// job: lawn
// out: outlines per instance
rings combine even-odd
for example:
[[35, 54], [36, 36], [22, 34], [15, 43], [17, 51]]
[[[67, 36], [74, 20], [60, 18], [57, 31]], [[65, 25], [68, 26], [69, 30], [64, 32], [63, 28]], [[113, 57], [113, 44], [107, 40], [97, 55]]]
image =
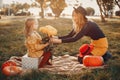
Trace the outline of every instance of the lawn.
[[[50, 74], [46, 72], [38, 72], [33, 70], [33, 73], [22, 76], [19, 76], [7, 77], [0, 72], [0, 80], [120, 80], [120, 74], [119, 76], [120, 68], [120, 29], [120, 18], [114, 18], [110, 19], [107, 19], [107, 22], [103, 23], [98, 19], [93, 19], [100, 27], [103, 31], [108, 39], [109, 45], [109, 50], [112, 54], [113, 56], [111, 60], [107, 63], [109, 66], [110, 67], [104, 70], [98, 69], [93, 70], [91, 74], [91, 72], [83, 72], [85, 73], [70, 76], [66, 75]], [[7, 60], [12, 56], [23, 56], [25, 53], [26, 55], [26, 48], [24, 44], [25, 37], [24, 36], [24, 27], [25, 17], [23, 18], [18, 17], [20, 18], [18, 19], [6, 19], [0, 20], [0, 66], [1, 66], [3, 62]], [[57, 19], [39, 19], [39, 27], [47, 25], [51, 25], [57, 29], [58, 31], [58, 36], [61, 36], [67, 34], [72, 28], [72, 21], [71, 19], [59, 18]], [[56, 45], [58, 46], [54, 48], [53, 53], [56, 56], [67, 54], [74, 56], [78, 53], [78, 50], [81, 45], [85, 43], [89, 43], [90, 39], [90, 38], [87, 37], [83, 37], [83, 38], [76, 42], [70, 43], [69, 44], [67, 43]], [[40, 34], [42, 35], [41, 32]]]

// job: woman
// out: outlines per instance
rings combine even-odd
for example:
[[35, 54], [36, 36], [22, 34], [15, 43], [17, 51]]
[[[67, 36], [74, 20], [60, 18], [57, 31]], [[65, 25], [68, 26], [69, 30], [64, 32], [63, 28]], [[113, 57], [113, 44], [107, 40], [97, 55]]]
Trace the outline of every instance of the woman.
[[[67, 35], [66, 36], [58, 37], [58, 39], [56, 38], [51, 38], [51, 40], [50, 41], [54, 43], [67, 43], [74, 42], [80, 39], [84, 36], [87, 36], [91, 38], [91, 42], [90, 45], [86, 44], [84, 44], [84, 45], [80, 47], [80, 53], [78, 57], [78, 60], [81, 64], [82, 62], [82, 60], [85, 55], [103, 56], [104, 60], [106, 60], [112, 56], [107, 52], [108, 48], [108, 43], [107, 39], [104, 34], [95, 22], [89, 21], [88, 20], [86, 17], [86, 13], [87, 14], [85, 9], [83, 7], [79, 6], [78, 8], [74, 8], [72, 15], [73, 26], [73, 30]], [[87, 48], [88, 46], [88, 50]]]

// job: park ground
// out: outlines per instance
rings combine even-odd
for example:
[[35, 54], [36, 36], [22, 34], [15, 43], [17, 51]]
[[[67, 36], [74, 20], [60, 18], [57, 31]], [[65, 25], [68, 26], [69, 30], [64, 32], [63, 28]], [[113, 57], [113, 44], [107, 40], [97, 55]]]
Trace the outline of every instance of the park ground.
[[[21, 76], [17, 76], [7, 77], [0, 72], [0, 80], [120, 80], [119, 72], [120, 72], [120, 51], [120, 17], [109, 18], [108, 17], [104, 23], [100, 21], [100, 18], [96, 18], [90, 17], [88, 18], [91, 19], [97, 23], [103, 31], [108, 39], [109, 44], [109, 48], [108, 49], [111, 53], [113, 56], [111, 60], [107, 63], [109, 66], [109, 68], [105, 69], [96, 69], [91, 72], [88, 71], [83, 73], [83, 74], [74, 75], [68, 76], [70, 75], [64, 75], [50, 74], [46, 72], [41, 72], [33, 71], [33, 73], [27, 75]], [[26, 48], [24, 45], [24, 41], [25, 39], [23, 31], [24, 29], [24, 24], [26, 17], [24, 16], [20, 16], [16, 17], [16, 16], [14, 17], [2, 17], [2, 19], [0, 19], [0, 66], [1, 66], [3, 62], [7, 60], [12, 56], [23, 56], [25, 53], [26, 55]], [[42, 19], [38, 18], [39, 20], [39, 27], [47, 25], [51, 25], [57, 29], [58, 31], [58, 36], [61, 36], [67, 34], [72, 28], [72, 20], [69, 18], [58, 18], [56, 19], [52, 18]], [[78, 50], [81, 45], [85, 43], [89, 43], [90, 39], [91, 38], [85, 37], [84, 37], [77, 42], [61, 44], [54, 48], [54, 52], [52, 53], [56, 56], [59, 56], [67, 54], [74, 56], [78, 53]], [[32, 74], [37, 74], [35, 75]]]

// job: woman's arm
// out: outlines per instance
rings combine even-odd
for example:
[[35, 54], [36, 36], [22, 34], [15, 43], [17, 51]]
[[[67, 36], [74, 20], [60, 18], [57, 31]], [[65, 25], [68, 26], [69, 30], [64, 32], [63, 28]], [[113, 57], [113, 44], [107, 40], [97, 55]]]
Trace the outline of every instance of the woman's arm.
[[61, 39], [68, 38], [73, 36], [75, 34], [74, 29], [69, 33], [70, 34], [63, 36], [57, 38]]
[[69, 37], [58, 39], [53, 39], [55, 38], [51, 39], [51, 42], [56, 43], [67, 43], [74, 42], [78, 40], [88, 33], [89, 29], [88, 27], [83, 27], [85, 28], [82, 28], [80, 32], [76, 34], [73, 35], [75, 36]]
[[72, 37], [66, 38], [61, 39], [61, 43], [67, 43], [74, 42], [78, 40], [84, 36], [84, 34], [80, 32], [79, 33]]
[[74, 42], [78, 40], [82, 37], [83, 37], [83, 33], [79, 32], [81, 33], [79, 33], [75, 36], [66, 38], [58, 39], [52, 38], [51, 37], [50, 42], [55, 43], [65, 43]]

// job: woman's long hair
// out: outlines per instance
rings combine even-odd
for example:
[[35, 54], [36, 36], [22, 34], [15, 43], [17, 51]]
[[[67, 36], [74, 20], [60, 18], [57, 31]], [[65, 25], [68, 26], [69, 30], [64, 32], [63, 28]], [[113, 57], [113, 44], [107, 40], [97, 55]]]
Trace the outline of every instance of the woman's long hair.
[[86, 16], [78, 12], [77, 12], [74, 10], [72, 14], [72, 18], [75, 14], [78, 18], [77, 17], [77, 21], [74, 21], [74, 18], [73, 21], [73, 27], [76, 33], [80, 32], [80, 31], [85, 24], [86, 24], [87, 20]]
[[35, 18], [28, 18], [25, 22], [25, 27], [24, 31], [26, 39], [28, 36], [30, 36], [30, 35], [33, 30], [33, 26], [36, 20]]

